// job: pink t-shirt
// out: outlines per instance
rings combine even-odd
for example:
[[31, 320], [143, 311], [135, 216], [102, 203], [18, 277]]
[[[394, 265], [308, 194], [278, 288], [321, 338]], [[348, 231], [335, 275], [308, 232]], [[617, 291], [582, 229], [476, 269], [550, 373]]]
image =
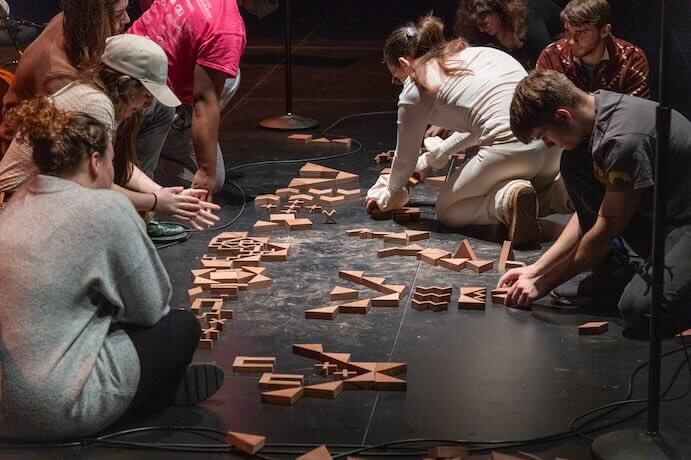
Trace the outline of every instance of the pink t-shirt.
[[166, 52], [169, 62], [168, 83], [172, 90], [184, 104], [192, 105], [193, 101], [193, 79], [195, 63], [224, 72], [232, 77], [237, 76], [241, 57], [246, 43], [246, 31], [236, 0], [156, 0], [146, 12], [133, 24], [128, 33], [146, 36], [158, 43]]

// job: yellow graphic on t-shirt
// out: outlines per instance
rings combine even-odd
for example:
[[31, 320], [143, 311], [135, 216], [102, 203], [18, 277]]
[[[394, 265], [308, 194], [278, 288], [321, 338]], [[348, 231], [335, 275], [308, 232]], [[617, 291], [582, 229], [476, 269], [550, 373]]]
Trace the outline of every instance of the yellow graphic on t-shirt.
[[614, 170], [605, 172], [598, 164], [594, 162], [593, 167], [596, 178], [602, 183], [606, 185], [614, 185], [618, 181], [622, 183], [627, 184], [632, 182], [631, 176], [627, 173], [623, 171], [618, 171]]

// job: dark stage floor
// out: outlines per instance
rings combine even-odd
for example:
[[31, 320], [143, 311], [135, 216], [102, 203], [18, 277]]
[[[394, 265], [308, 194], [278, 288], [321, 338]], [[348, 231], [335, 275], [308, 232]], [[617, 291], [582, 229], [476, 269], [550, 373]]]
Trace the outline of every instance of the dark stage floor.
[[[332, 452], [344, 452], [348, 445], [373, 445], [403, 439], [423, 438], [479, 441], [532, 439], [569, 430], [569, 420], [598, 406], [625, 398], [630, 373], [648, 358], [647, 343], [623, 338], [620, 319], [610, 317], [610, 332], [599, 336], [578, 336], [577, 325], [602, 317], [580, 311], [551, 309], [546, 302], [529, 313], [490, 304], [485, 311], [459, 311], [453, 306], [441, 313], [414, 311], [408, 304], [415, 285], [454, 285], [454, 300], [461, 286], [494, 286], [499, 276], [495, 269], [480, 276], [467, 271], [457, 273], [401, 257], [376, 259], [376, 250], [384, 247], [382, 241], [345, 238], [345, 230], [362, 226], [378, 230], [398, 230], [402, 226], [390, 221], [370, 221], [361, 202], [338, 209], [338, 225], [323, 225], [318, 218], [312, 231], [271, 233], [272, 239], [292, 243], [288, 262], [266, 264], [273, 287], [244, 294], [227, 304], [236, 312], [233, 320], [211, 351], [197, 351], [195, 361], [215, 361], [226, 369], [226, 383], [220, 392], [197, 409], [172, 409], [130, 426], [194, 426], [266, 435], [268, 444], [347, 445]], [[322, 129], [346, 116], [371, 112], [391, 112], [346, 119], [327, 134], [350, 136], [362, 144], [362, 151], [321, 164], [358, 173], [363, 194], [375, 180], [380, 169], [372, 160], [375, 153], [395, 147], [395, 107], [398, 92], [381, 61], [382, 40], [396, 24], [434, 8], [437, 14], [447, 15], [448, 6], [432, 5], [439, 2], [399, 2], [369, 2], [376, 15], [340, 4], [324, 15], [322, 2], [307, 2], [297, 7], [294, 80], [295, 112], [319, 119]], [[261, 161], [306, 158], [317, 156], [285, 143], [286, 134], [258, 130], [257, 121], [283, 111], [282, 28], [279, 14], [260, 21], [248, 19], [249, 44], [242, 67], [242, 87], [226, 111], [221, 138], [228, 167]], [[233, 375], [231, 368], [234, 356], [276, 356], [278, 373], [303, 373], [310, 384], [319, 382], [311, 360], [292, 354], [292, 343], [321, 343], [330, 351], [353, 353], [353, 360], [407, 362], [407, 392], [344, 392], [336, 400], [302, 399], [293, 408], [261, 404], [257, 375]], [[409, 287], [399, 309], [372, 309], [368, 315], [342, 315], [333, 321], [304, 320], [305, 309], [328, 305], [328, 294], [335, 285], [355, 287], [337, 278], [339, 269], [361, 270]], [[231, 174], [221, 197], [223, 223], [234, 221], [226, 230], [247, 232], [257, 219], [252, 198], [285, 186], [303, 163], [243, 168]], [[417, 227], [432, 230], [432, 238], [419, 244], [452, 251], [468, 235], [482, 258], [498, 259], [502, 235], [483, 232], [457, 233], [439, 226], [434, 219], [434, 188], [425, 185], [414, 190], [413, 201], [423, 207], [424, 220]], [[174, 285], [173, 307], [190, 308], [186, 292], [191, 286], [190, 269], [197, 268], [213, 233], [195, 234], [185, 243], [159, 251]], [[80, 447], [2, 452], [3, 457], [151, 458], [155, 456], [209, 457], [213, 454], [119, 451], [106, 448]], [[690, 396], [662, 405], [662, 427], [682, 458], [691, 458]], [[589, 458], [589, 441], [577, 436], [558, 441], [508, 449], [530, 451], [544, 458]], [[203, 438], [180, 432], [157, 432], [118, 438], [122, 440], [185, 443], [209, 442]], [[668, 382], [684, 355], [678, 352], [663, 361], [663, 384]], [[645, 398], [647, 375], [647, 368], [635, 378], [633, 398]], [[691, 382], [685, 368], [668, 396], [680, 395]], [[545, 247], [516, 253], [516, 259], [530, 263], [544, 251]], [[598, 424], [626, 415], [643, 406], [637, 405], [619, 411]], [[643, 415], [619, 427], [644, 427]], [[243, 198], [234, 184], [242, 188], [246, 207], [236, 221]], [[665, 342], [664, 352], [678, 348], [677, 343]]]

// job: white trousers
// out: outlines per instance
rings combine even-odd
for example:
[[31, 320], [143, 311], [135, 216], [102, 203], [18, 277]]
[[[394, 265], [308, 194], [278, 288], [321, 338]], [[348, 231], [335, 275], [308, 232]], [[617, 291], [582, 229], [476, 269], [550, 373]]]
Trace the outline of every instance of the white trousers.
[[540, 216], [552, 214], [573, 212], [568, 196], [559, 172], [561, 148], [547, 147], [542, 141], [535, 141], [530, 144], [512, 143], [481, 147], [478, 153], [453, 173], [447, 182], [442, 186], [436, 206], [438, 218], [447, 227], [462, 227], [468, 225], [509, 224], [508, 204], [511, 188], [522, 183], [532, 185], [537, 192]]

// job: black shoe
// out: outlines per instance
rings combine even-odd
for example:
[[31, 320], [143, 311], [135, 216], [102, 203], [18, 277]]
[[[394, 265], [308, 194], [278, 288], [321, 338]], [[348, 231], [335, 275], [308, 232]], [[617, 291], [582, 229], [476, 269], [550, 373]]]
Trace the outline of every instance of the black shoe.
[[215, 364], [205, 363], [197, 363], [188, 365], [182, 378], [177, 387], [174, 406], [192, 406], [213, 396], [222, 385], [224, 380], [224, 373], [222, 369]]
[[553, 303], [560, 305], [595, 307], [599, 309], [611, 309], [616, 313], [616, 307], [625, 287], [632, 279], [634, 273], [628, 261], [627, 255], [622, 258], [622, 253], [614, 255], [610, 254], [601, 265], [582, 279], [573, 279], [554, 289], [550, 293]]

